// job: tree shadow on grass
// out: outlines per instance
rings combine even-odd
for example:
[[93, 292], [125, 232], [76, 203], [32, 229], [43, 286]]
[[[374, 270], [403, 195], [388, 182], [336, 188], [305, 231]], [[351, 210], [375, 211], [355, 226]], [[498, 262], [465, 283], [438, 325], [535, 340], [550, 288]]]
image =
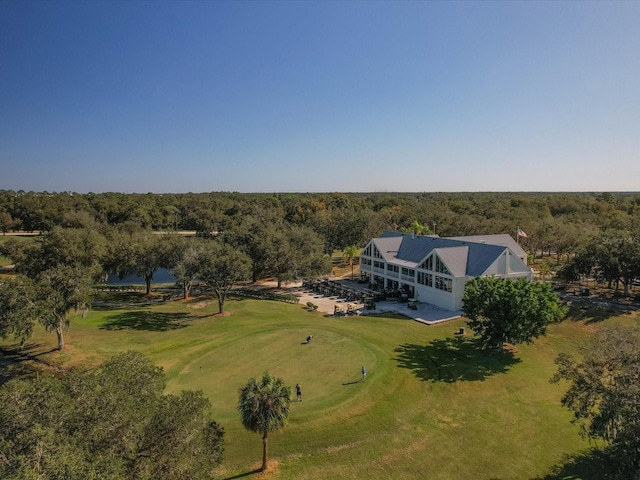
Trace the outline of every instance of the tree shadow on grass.
[[578, 305], [571, 305], [567, 317], [576, 322], [583, 322], [586, 324], [598, 323], [608, 319], [614, 316], [618, 316], [626, 312], [621, 309], [607, 308], [602, 306]]
[[0, 351], [0, 386], [12, 379], [22, 376], [28, 373], [28, 369], [24, 367], [24, 362], [30, 358], [25, 354], [18, 353], [12, 348], [2, 348]]
[[620, 473], [615, 473], [615, 467], [612, 463], [610, 458], [602, 451], [593, 449], [581, 454], [567, 457], [564, 459], [563, 463], [554, 467], [550, 473], [543, 477], [539, 477], [534, 480], [606, 480], [604, 479], [618, 480], [627, 477], [619, 477]]
[[239, 474], [229, 477], [225, 477], [225, 480], [231, 480], [245, 477], [249, 476], [263, 473], [261, 469], [259, 468], [254, 470]]
[[425, 381], [442, 382], [473, 381], [482, 381], [490, 376], [501, 373], [506, 373], [510, 367], [522, 361], [509, 351], [497, 352], [492, 352], [482, 349], [478, 338], [453, 337], [449, 338], [433, 340], [428, 345], [403, 344], [396, 348], [398, 367], [412, 370], [417, 377]]
[[140, 311], [129, 311], [110, 316], [105, 317], [106, 323], [99, 328], [107, 330], [123, 330], [127, 329], [136, 330], [159, 331], [166, 331], [179, 329], [187, 327], [186, 321], [195, 318], [185, 313], [169, 313], [151, 312], [142, 310]]
[[43, 343], [27, 343], [24, 345], [19, 345], [0, 347], [0, 386], [12, 379], [17, 378], [35, 377], [41, 368], [56, 367], [38, 357], [57, 350], [57, 348], [42, 351]]

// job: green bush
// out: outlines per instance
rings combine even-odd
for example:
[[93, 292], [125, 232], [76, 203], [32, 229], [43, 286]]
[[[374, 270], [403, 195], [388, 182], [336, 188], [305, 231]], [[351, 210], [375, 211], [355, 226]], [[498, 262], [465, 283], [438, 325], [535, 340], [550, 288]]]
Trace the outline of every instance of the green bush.
[[271, 300], [294, 304], [299, 304], [299, 298], [294, 295], [288, 294], [281, 294], [263, 290], [240, 289], [233, 292], [233, 293], [241, 296], [264, 300]]

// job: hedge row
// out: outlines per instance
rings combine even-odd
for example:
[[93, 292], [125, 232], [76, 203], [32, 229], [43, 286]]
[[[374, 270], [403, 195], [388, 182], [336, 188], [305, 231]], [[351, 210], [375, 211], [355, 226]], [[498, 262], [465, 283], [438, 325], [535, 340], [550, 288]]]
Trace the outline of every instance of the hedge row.
[[284, 302], [288, 303], [295, 304], [299, 303], [299, 298], [294, 295], [288, 294], [284, 294], [276, 293], [266, 290], [238, 289], [233, 291], [233, 295], [234, 294], [241, 296], [264, 300], [271, 300]]

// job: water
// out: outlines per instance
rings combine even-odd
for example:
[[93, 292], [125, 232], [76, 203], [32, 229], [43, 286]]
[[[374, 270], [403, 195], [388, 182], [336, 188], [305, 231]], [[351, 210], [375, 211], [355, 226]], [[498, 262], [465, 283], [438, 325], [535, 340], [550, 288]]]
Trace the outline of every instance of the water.
[[[105, 284], [110, 285], [145, 285], [145, 281], [143, 277], [135, 275], [130, 275], [122, 279], [121, 279], [115, 274], [109, 275]], [[152, 284], [163, 283], [175, 283], [176, 279], [168, 269], [158, 269], [153, 276]]]

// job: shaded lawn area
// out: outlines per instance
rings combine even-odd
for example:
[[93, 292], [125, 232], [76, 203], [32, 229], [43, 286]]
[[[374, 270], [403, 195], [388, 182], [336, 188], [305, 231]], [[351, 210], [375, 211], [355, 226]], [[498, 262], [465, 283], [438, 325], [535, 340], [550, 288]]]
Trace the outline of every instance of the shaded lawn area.
[[184, 313], [162, 313], [139, 310], [119, 313], [115, 315], [108, 315], [104, 317], [104, 324], [99, 328], [107, 330], [122, 330], [127, 329], [134, 330], [163, 331], [179, 329], [187, 327], [187, 321], [197, 318]]
[[546, 476], [537, 478], [534, 480], [604, 480], [608, 479], [613, 480], [622, 480], [614, 472], [616, 466], [611, 464], [611, 460], [604, 455], [601, 451], [593, 449], [580, 454], [566, 457], [563, 462], [553, 467], [552, 471]]
[[481, 342], [476, 338], [468, 338], [459, 336], [431, 340], [427, 345], [409, 344], [403, 344], [396, 349], [398, 365], [414, 372], [417, 377], [423, 380], [447, 382], [466, 381], [482, 381], [493, 375], [507, 373], [510, 367], [522, 361], [510, 351], [506, 350], [499, 352], [490, 352], [481, 348]]
[[628, 313], [624, 313], [623, 309], [617, 308], [607, 308], [604, 306], [599, 306], [591, 307], [583, 305], [571, 305], [568, 315], [568, 317], [574, 321], [585, 322], [586, 324], [603, 322], [605, 320], [623, 315], [628, 315]]
[[[150, 299], [146, 296], [144, 290], [130, 291], [112, 291], [99, 289], [96, 293], [93, 300], [96, 302], [103, 302], [109, 304], [127, 304], [144, 303]], [[161, 295], [157, 295], [158, 298], [161, 298]]]

